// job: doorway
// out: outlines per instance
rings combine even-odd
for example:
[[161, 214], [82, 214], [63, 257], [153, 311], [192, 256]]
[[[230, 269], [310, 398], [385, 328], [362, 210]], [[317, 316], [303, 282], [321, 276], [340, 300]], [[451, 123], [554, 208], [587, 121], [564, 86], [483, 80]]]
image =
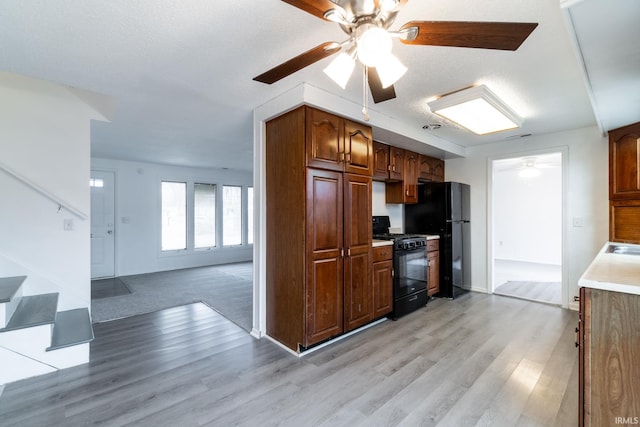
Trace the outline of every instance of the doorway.
[[491, 161], [492, 177], [492, 247], [491, 254], [492, 271], [491, 290], [496, 294], [558, 305], [566, 305], [563, 286], [563, 152], [532, 153], [515, 157], [496, 159]]
[[91, 196], [91, 279], [114, 277], [115, 272], [115, 172], [100, 171], [92, 170], [90, 182]]

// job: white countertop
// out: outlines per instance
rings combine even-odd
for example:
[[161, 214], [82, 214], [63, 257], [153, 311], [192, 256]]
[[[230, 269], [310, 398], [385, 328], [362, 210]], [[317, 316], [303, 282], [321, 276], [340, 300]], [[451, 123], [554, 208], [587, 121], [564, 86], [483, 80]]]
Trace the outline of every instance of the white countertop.
[[391, 240], [385, 240], [373, 239], [372, 242], [372, 247], [377, 247], [382, 246], [393, 245], [393, 241]]
[[629, 247], [640, 251], [640, 245], [635, 245], [612, 242], [607, 242], [578, 281], [579, 287], [585, 287], [626, 293], [640, 295], [640, 255], [634, 255], [610, 253], [605, 252], [610, 244], [625, 247]]

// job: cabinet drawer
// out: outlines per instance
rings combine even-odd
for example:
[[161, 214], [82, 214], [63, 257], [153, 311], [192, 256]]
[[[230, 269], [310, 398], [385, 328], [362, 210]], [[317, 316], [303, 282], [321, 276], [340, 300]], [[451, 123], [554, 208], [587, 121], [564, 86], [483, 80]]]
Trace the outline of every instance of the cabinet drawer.
[[434, 239], [432, 240], [428, 240], [427, 243], [427, 251], [429, 252], [434, 251], [438, 251], [439, 249], [439, 241], [438, 239]]
[[392, 259], [393, 247], [392, 245], [385, 245], [387, 246], [383, 246], [375, 247], [373, 249], [373, 261], [374, 263], [379, 261], [390, 260]]

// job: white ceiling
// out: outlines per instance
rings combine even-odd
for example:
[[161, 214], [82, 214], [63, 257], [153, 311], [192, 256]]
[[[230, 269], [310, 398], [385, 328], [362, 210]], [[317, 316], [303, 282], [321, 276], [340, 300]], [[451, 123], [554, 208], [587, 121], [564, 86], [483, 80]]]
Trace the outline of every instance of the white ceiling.
[[[0, 69], [110, 95], [118, 102], [113, 122], [92, 124], [92, 156], [202, 167], [219, 167], [252, 170], [252, 109], [304, 82], [357, 103], [362, 99], [361, 76], [353, 76], [344, 92], [321, 72], [331, 59], [325, 59], [270, 86], [251, 80], [254, 76], [323, 42], [345, 40], [345, 35], [337, 25], [317, 18], [278, 0], [236, 0], [227, 2], [208, 0], [1, 0], [0, 5]], [[564, 14], [559, 0], [411, 0], [399, 13], [392, 30], [411, 20], [506, 21], [540, 23], [531, 35], [516, 52], [394, 44], [394, 53], [410, 69], [395, 86], [398, 98], [369, 107], [419, 130], [424, 124], [441, 123], [442, 128], [432, 133], [464, 148], [519, 137], [524, 134], [541, 134], [599, 124], [604, 131], [640, 120], [640, 4], [639, 0], [561, 0], [572, 7]], [[526, 119], [522, 129], [478, 137], [432, 115], [425, 104], [429, 98], [482, 82]]]

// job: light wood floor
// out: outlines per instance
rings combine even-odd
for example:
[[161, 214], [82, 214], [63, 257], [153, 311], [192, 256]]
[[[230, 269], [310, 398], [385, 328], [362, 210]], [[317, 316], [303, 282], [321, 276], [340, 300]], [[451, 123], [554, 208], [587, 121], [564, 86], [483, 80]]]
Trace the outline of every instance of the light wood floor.
[[558, 305], [562, 305], [562, 269], [560, 265], [554, 265], [499, 259], [494, 260], [494, 293], [502, 295], [540, 302]]
[[470, 293], [455, 300], [432, 300], [427, 307], [395, 321], [387, 321], [299, 359], [265, 339], [255, 340], [242, 329], [200, 303], [95, 325], [95, 335], [90, 364], [7, 385], [0, 399], [0, 426], [80, 426], [95, 425], [182, 426], [279, 425], [304, 426], [371, 426], [382, 425], [419, 426], [571, 426], [577, 424], [577, 351], [573, 345], [577, 314], [560, 308], [492, 295]]

